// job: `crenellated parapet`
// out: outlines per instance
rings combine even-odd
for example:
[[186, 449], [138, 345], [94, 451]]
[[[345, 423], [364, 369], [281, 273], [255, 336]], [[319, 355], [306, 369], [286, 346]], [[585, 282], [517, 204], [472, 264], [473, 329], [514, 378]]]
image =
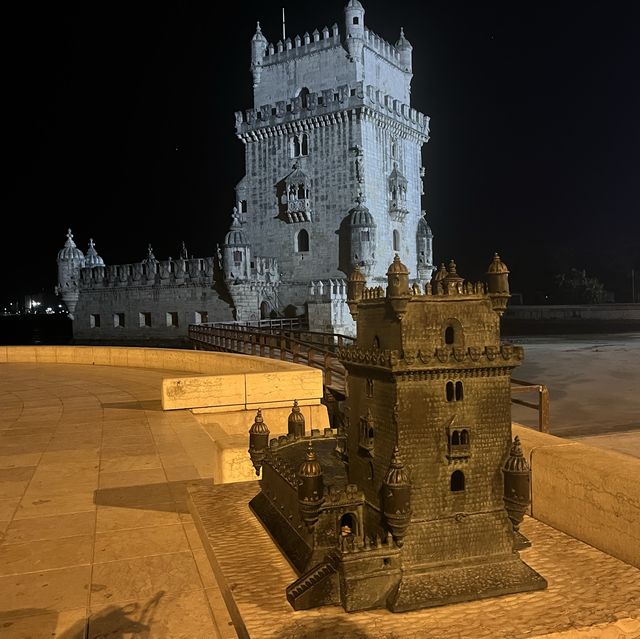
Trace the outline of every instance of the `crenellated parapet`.
[[337, 302], [346, 302], [347, 297], [346, 286], [346, 280], [342, 279], [331, 279], [324, 281], [320, 280], [310, 282], [309, 295], [314, 301]]
[[[261, 60], [263, 67], [283, 63], [333, 48], [342, 47], [342, 40], [338, 26], [334, 24], [330, 29], [326, 26], [321, 30], [316, 29], [310, 34], [306, 31], [302, 37], [298, 35], [281, 40], [275, 43], [266, 43]], [[365, 26], [364, 30], [363, 41], [364, 46], [370, 49], [386, 61], [404, 71], [401, 51], [395, 46], [387, 41]]]
[[80, 289], [103, 289], [125, 287], [139, 287], [160, 285], [201, 284], [212, 283], [215, 271], [215, 257], [202, 258], [155, 260], [129, 264], [86, 267], [80, 269]]
[[288, 101], [279, 101], [274, 104], [263, 105], [259, 108], [236, 112], [236, 133], [244, 142], [313, 129], [332, 124], [343, 118], [345, 113], [357, 109], [362, 117], [370, 118], [379, 124], [389, 126], [395, 125], [399, 127], [398, 134], [417, 136], [422, 143], [429, 140], [429, 117], [371, 85], [360, 81], [350, 85], [346, 84], [320, 92], [296, 97]]
[[[381, 350], [374, 348], [363, 348], [357, 344], [347, 346], [338, 350], [338, 357], [344, 362], [388, 369], [393, 371], [414, 370], [419, 370], [426, 366], [432, 369], [455, 369], [461, 365], [472, 363], [476, 366], [486, 369], [484, 374], [488, 375], [487, 369], [503, 367], [507, 365], [513, 366], [522, 361], [524, 357], [524, 349], [520, 346], [509, 344], [503, 344], [499, 346], [488, 345], [482, 348], [474, 346], [466, 347], [439, 347], [432, 349], [420, 349], [414, 352], [395, 350]], [[438, 370], [431, 370], [430, 375], [439, 375]], [[478, 375], [482, 376], [482, 368], [477, 368]]]

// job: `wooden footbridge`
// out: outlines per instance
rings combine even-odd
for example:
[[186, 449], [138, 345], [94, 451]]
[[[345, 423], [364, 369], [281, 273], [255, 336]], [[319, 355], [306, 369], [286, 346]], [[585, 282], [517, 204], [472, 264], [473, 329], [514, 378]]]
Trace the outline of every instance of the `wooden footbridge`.
[[[330, 401], [340, 401], [345, 398], [345, 390], [347, 373], [337, 356], [338, 349], [354, 343], [355, 338], [346, 335], [306, 330], [297, 319], [284, 319], [279, 319], [244, 322], [197, 324], [190, 325], [188, 335], [196, 349], [221, 351], [267, 357], [308, 365], [323, 370], [324, 378], [325, 398]], [[512, 378], [512, 402], [536, 410], [538, 414], [538, 427], [541, 432], [549, 432], [549, 396], [547, 387]], [[514, 396], [525, 392], [537, 394], [537, 402], [528, 401]]]

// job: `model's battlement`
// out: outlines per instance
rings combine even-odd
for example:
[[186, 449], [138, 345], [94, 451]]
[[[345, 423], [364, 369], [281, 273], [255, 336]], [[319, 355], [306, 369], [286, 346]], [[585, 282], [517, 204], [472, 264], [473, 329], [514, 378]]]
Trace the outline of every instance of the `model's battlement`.
[[[525, 350], [520, 346], [509, 344], [501, 344], [499, 348], [490, 344], [482, 348], [473, 346], [467, 348], [454, 346], [450, 347], [437, 347], [432, 350], [420, 349], [414, 352], [395, 350], [381, 350], [374, 348], [365, 349], [358, 345], [350, 345], [338, 350], [338, 357], [342, 360], [349, 362], [358, 363], [368, 366], [376, 366], [393, 370], [410, 369], [420, 369], [426, 366], [430, 368], [456, 368], [463, 364], [482, 365], [485, 369], [504, 366], [507, 362], [512, 366], [523, 360]], [[480, 370], [477, 374], [488, 374]]]
[[390, 118], [411, 128], [421, 136], [423, 143], [429, 139], [429, 118], [415, 109], [384, 93], [372, 85], [360, 81], [350, 85], [345, 84], [331, 89], [326, 89], [321, 92], [298, 96], [289, 101], [279, 101], [274, 104], [263, 105], [258, 109], [250, 109], [236, 112], [236, 133], [241, 138], [248, 133], [264, 127], [277, 127], [308, 118], [319, 118], [343, 111], [364, 107]]
[[342, 279], [331, 279], [324, 281], [320, 280], [316, 281], [311, 281], [309, 289], [309, 296], [314, 301], [341, 302], [346, 302], [347, 294], [346, 280]]

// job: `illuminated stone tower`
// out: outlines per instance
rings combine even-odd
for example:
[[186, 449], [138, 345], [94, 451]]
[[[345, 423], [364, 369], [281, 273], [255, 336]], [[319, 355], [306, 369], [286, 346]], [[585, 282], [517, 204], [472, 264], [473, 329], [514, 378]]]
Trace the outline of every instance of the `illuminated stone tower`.
[[424, 219], [421, 203], [423, 174], [421, 148], [428, 139], [428, 118], [410, 106], [410, 89], [412, 78], [412, 47], [402, 32], [394, 46], [365, 27], [365, 10], [358, 0], [350, 0], [344, 10], [344, 29], [335, 25], [271, 44], [258, 26], [251, 42], [251, 65], [254, 99], [253, 108], [236, 113], [236, 133], [245, 145], [246, 175], [236, 187], [237, 206], [252, 253], [274, 257], [278, 264], [282, 284], [279, 291], [281, 305], [302, 306], [308, 294], [310, 281], [339, 279], [350, 273], [356, 263], [363, 263], [370, 282], [384, 281], [386, 268], [398, 250], [410, 266], [412, 278], [427, 281], [431, 273], [431, 233]]

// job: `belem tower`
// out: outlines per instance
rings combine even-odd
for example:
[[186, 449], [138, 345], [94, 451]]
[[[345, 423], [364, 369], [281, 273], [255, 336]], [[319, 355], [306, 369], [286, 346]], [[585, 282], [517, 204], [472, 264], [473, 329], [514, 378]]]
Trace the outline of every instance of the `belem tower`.
[[76, 246], [71, 231], [58, 255], [58, 291], [72, 316], [74, 337], [87, 340], [165, 338], [186, 336], [188, 324], [224, 321], [251, 321], [269, 317], [305, 316], [311, 329], [354, 333], [354, 324], [346, 305], [346, 277], [358, 264], [370, 283], [386, 282], [386, 268], [397, 252], [402, 255], [414, 281], [424, 284], [432, 274], [432, 234], [422, 209], [424, 171], [421, 150], [429, 135], [429, 118], [411, 107], [412, 47], [402, 30], [394, 46], [365, 27], [365, 10], [358, 0], [350, 0], [344, 10], [344, 27], [337, 24], [273, 43], [268, 41], [258, 24], [250, 46], [254, 107], [235, 113], [236, 134], [245, 146], [245, 175], [236, 186], [236, 201], [228, 233], [210, 257], [194, 258], [183, 246], [177, 258], [157, 259], [150, 245], [144, 259], [133, 264], [105, 265], [92, 240], [85, 254]]

